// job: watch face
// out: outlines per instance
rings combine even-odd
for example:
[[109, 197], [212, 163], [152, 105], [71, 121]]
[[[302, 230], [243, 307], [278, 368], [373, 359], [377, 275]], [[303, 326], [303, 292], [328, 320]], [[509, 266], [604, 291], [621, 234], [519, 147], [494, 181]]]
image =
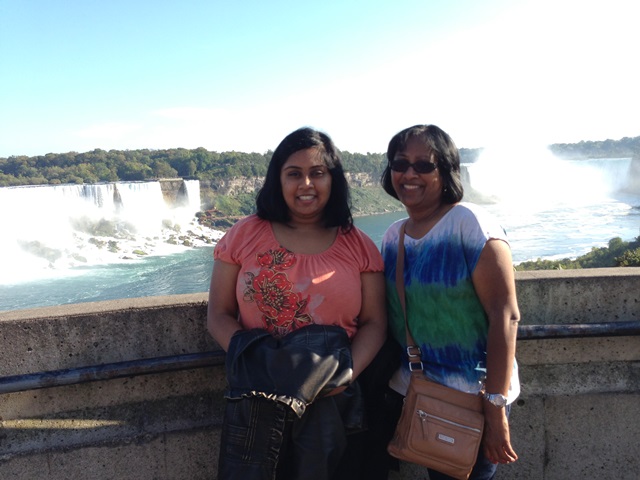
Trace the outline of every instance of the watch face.
[[485, 397], [489, 402], [498, 407], [502, 407], [506, 406], [507, 402], [507, 398], [504, 396], [500, 394], [486, 394]]

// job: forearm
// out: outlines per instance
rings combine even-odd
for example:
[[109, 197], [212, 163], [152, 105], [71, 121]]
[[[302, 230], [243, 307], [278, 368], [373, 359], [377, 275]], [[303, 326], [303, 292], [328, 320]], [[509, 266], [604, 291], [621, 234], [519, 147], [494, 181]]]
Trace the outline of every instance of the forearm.
[[355, 379], [369, 364], [383, 345], [386, 338], [386, 322], [366, 322], [357, 332], [353, 338], [351, 351], [353, 362], [353, 378]]
[[514, 314], [509, 314], [507, 319], [496, 319], [490, 322], [487, 343], [487, 353], [486, 364], [487, 374], [485, 388], [488, 393], [499, 393], [506, 396], [509, 388], [515, 356], [518, 320], [518, 316]]
[[362, 307], [358, 319], [359, 327], [352, 340], [352, 351], [354, 379], [368, 366], [382, 346], [386, 338], [387, 324], [384, 277], [381, 271], [374, 273], [361, 273], [362, 291]]
[[239, 330], [241, 330], [241, 326], [236, 319], [229, 315], [216, 314], [208, 311], [207, 328], [210, 334], [213, 338], [224, 351], [228, 351], [230, 340], [233, 334]]
[[472, 278], [475, 290], [487, 316], [488, 326], [486, 369], [487, 369], [486, 388], [487, 393], [499, 393], [506, 396], [509, 387], [515, 355], [517, 328], [520, 317], [517, 300], [513, 270], [510, 251], [508, 245], [500, 240], [490, 240], [484, 247]]
[[235, 288], [239, 269], [239, 265], [228, 264], [224, 262], [215, 260], [214, 265], [209, 292], [207, 311], [207, 329], [216, 342], [227, 352], [231, 336], [236, 332], [242, 328], [238, 321], [238, 307], [236, 299]]

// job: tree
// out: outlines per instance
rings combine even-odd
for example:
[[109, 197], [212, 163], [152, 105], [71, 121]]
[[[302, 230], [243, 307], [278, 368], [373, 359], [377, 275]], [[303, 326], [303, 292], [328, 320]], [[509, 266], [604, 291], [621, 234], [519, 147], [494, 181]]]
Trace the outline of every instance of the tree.
[[144, 180], [152, 176], [152, 169], [148, 166], [136, 161], [137, 162], [130, 162], [123, 165], [118, 168], [118, 176], [121, 180], [130, 181], [137, 181]]
[[154, 177], [159, 178], [173, 178], [178, 177], [178, 172], [173, 168], [166, 161], [157, 159], [152, 161], [152, 169]]

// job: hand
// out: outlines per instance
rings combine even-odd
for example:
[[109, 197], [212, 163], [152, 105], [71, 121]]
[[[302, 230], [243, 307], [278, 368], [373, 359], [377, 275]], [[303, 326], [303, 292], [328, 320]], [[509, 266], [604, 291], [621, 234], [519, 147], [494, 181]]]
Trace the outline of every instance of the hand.
[[516, 461], [518, 457], [510, 442], [510, 435], [508, 423], [504, 408], [498, 408], [485, 401], [485, 425], [482, 446], [485, 457], [491, 462], [495, 464], [508, 464]]
[[348, 387], [349, 386], [343, 386], [335, 388], [327, 393], [324, 397], [328, 397], [336, 395], [341, 393], [345, 391]]

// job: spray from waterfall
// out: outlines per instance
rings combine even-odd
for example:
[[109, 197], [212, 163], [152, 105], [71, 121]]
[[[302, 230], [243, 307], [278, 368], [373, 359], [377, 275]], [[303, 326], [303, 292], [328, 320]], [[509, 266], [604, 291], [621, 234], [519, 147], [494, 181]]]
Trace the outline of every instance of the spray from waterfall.
[[465, 166], [468, 172], [470, 187], [490, 203], [502, 202], [506, 208], [511, 208], [526, 212], [543, 210], [559, 206], [576, 206], [607, 202], [617, 193], [622, 191], [626, 183], [631, 160], [627, 158], [614, 159], [563, 160], [556, 157], [546, 148], [530, 148], [526, 150], [491, 148], [484, 151], [477, 162]]
[[494, 148], [485, 150], [477, 162], [463, 165], [462, 174], [466, 200], [482, 204], [498, 218], [507, 232], [512, 248], [517, 251], [537, 251], [539, 256], [524, 257], [520, 260], [535, 260], [540, 257], [555, 258], [554, 252], [560, 251], [559, 258], [574, 257], [585, 253], [594, 247], [605, 246], [610, 239], [617, 236], [629, 240], [640, 235], [640, 191], [633, 190], [632, 160], [628, 158], [572, 160], [563, 160], [554, 156], [546, 149], [520, 149]]
[[211, 245], [221, 234], [200, 228], [194, 216], [200, 209], [200, 193], [198, 180], [183, 181], [181, 191], [173, 202], [167, 202], [159, 182], [122, 182], [105, 184], [14, 187], [0, 188], [0, 221], [3, 226], [3, 234], [0, 238], [0, 258], [3, 266], [0, 272], [0, 284], [34, 280], [40, 278], [83, 274], [80, 267], [111, 263], [136, 261], [148, 255], [164, 255], [201, 245]]

